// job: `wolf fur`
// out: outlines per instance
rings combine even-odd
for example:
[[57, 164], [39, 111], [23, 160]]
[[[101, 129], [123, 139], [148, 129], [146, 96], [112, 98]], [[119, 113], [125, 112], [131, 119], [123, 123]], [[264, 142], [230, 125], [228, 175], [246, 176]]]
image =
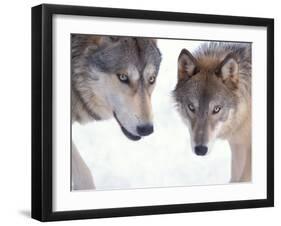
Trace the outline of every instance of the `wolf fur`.
[[[161, 54], [154, 39], [146, 38], [118, 37], [72, 34], [71, 40], [72, 52], [72, 123], [77, 122], [82, 124], [97, 120], [105, 120], [114, 117], [116, 120], [125, 136], [131, 140], [138, 140], [145, 136], [150, 135], [153, 131], [151, 100], [151, 95], [154, 88], [161, 60]], [[80, 155], [73, 143], [72, 152], [72, 179], [73, 189], [90, 189], [94, 188], [94, 181], [90, 171]]]
[[202, 156], [207, 154], [211, 151], [212, 143], [218, 138], [228, 140], [231, 148], [231, 182], [251, 181], [251, 44], [244, 44], [220, 42], [210, 42], [202, 45], [192, 54], [184, 48], [181, 52], [178, 59], [178, 82], [174, 91], [174, 97], [180, 114], [190, 131], [192, 150], [198, 155]]

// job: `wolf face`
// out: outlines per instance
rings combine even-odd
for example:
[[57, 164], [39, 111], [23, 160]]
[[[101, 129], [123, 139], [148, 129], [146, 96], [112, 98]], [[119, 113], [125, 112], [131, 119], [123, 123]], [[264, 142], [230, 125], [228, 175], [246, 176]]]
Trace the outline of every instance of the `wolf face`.
[[[243, 72], [235, 51], [231, 51], [231, 48], [222, 48], [222, 46], [216, 46], [220, 52], [215, 53], [210, 50], [216, 51], [215, 48], [211, 49], [205, 46], [205, 51], [195, 57], [185, 49], [182, 50], [178, 59], [178, 82], [174, 91], [174, 95], [180, 114], [190, 131], [192, 148], [195, 154], [202, 156], [207, 154], [211, 148], [213, 141], [217, 138], [224, 138], [230, 135], [236, 125], [232, 122], [243, 113], [243, 109], [247, 109], [244, 105], [243, 97], [238, 89], [242, 87], [239, 80], [243, 79], [245, 73]], [[239, 115], [236, 113], [239, 105]], [[237, 52], [243, 52], [241, 49]]]
[[143, 38], [107, 37], [102, 37], [98, 40], [98, 44], [87, 50], [82, 64], [87, 68], [87, 74], [83, 69], [83, 75], [78, 75], [74, 80], [83, 79], [77, 83], [79, 84], [83, 83], [83, 94], [86, 91], [87, 98], [92, 97], [89, 105], [93, 112], [101, 119], [106, 119], [114, 116], [124, 134], [131, 140], [138, 140], [143, 136], [147, 136], [153, 132], [153, 127], [151, 101], [151, 95], [154, 88], [161, 60], [161, 55], [156, 45], [155, 40]]

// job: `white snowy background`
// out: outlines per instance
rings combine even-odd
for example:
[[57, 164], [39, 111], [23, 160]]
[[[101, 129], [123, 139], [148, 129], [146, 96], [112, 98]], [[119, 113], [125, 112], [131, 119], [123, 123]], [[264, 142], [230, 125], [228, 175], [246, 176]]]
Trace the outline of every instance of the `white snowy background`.
[[163, 59], [160, 68], [155, 89], [152, 95], [152, 103], [154, 115], [154, 133], [136, 142], [128, 140], [122, 133], [118, 124], [114, 119], [81, 125], [75, 123], [72, 127], [72, 132], [73, 140], [85, 161], [91, 170], [94, 178], [97, 190], [126, 189], [159, 187], [178, 186], [186, 186], [216, 184], [223, 184], [228, 183], [230, 176], [230, 149], [227, 141], [217, 141], [213, 147], [212, 152], [208, 155], [204, 157], [196, 156], [191, 149], [189, 132], [181, 120], [176, 110], [172, 97], [172, 93], [177, 81], [177, 59], [182, 47], [192, 51], [203, 42], [198, 41], [178, 40], [158, 39], [158, 46], [162, 54]]

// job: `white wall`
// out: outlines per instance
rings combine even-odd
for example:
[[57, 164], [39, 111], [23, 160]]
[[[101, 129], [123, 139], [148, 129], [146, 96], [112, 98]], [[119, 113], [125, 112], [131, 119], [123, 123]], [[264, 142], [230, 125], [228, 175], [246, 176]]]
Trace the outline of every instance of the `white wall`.
[[[3, 1], [1, 7], [1, 33], [0, 37], [1, 79], [0, 85], [1, 121], [0, 125], [2, 149], [1, 147], [0, 170], [1, 185], [0, 192], [0, 210], [1, 216], [0, 225], [35, 225], [39, 223], [27, 217], [30, 213], [30, 158], [31, 154], [30, 147], [30, 51], [30, 7], [41, 2], [30, 0], [28, 1]], [[132, 1], [97, 0], [93, 1], [80, 0], [64, 1], [48, 1], [48, 3], [101, 6], [108, 7], [134, 8], [199, 13], [222, 14], [264, 17], [275, 17], [276, 37], [275, 59], [280, 60], [280, 45], [281, 35], [280, 24], [281, 18], [278, 1], [271, 0], [260, 2], [237, 0], [233, 3], [218, 0], [206, 1], [182, 1], [178, 0], [170, 1], [158, 1], [144, 0], [136, 2]], [[272, 208], [226, 211], [153, 216], [107, 219], [64, 222], [59, 225], [124, 225], [183, 225], [204, 225], [208, 224], [225, 225], [249, 224], [262, 225], [276, 221], [281, 210], [280, 183], [280, 164], [276, 164], [276, 207]], [[281, 157], [278, 150], [281, 146], [280, 139], [280, 117], [275, 121], [276, 135], [276, 161]], [[276, 90], [276, 114], [277, 118], [281, 113], [281, 109], [277, 101], [281, 96], [281, 89]], [[280, 64], [276, 64], [275, 79], [275, 84], [281, 84], [280, 76], [281, 70]]]

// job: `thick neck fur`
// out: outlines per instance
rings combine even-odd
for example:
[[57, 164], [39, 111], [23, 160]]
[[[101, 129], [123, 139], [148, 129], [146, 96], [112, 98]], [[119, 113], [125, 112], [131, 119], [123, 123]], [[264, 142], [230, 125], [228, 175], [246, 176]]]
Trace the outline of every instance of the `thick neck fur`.
[[236, 119], [238, 123], [232, 127], [233, 131], [228, 138], [229, 143], [231, 148], [232, 156], [232, 170], [231, 181], [236, 182], [251, 181], [251, 141], [252, 143], [251, 136], [251, 107], [250, 103], [247, 108], [242, 109], [238, 114]]
[[[72, 88], [72, 121], [73, 123], [77, 121], [78, 122], [83, 124], [84, 123], [90, 122], [94, 120], [102, 120], [110, 118], [113, 116], [112, 112], [108, 106], [107, 108], [107, 103], [105, 99], [99, 96], [93, 95], [92, 92], [82, 94], [73, 87]], [[89, 96], [84, 96], [84, 95], [88, 95]]]

